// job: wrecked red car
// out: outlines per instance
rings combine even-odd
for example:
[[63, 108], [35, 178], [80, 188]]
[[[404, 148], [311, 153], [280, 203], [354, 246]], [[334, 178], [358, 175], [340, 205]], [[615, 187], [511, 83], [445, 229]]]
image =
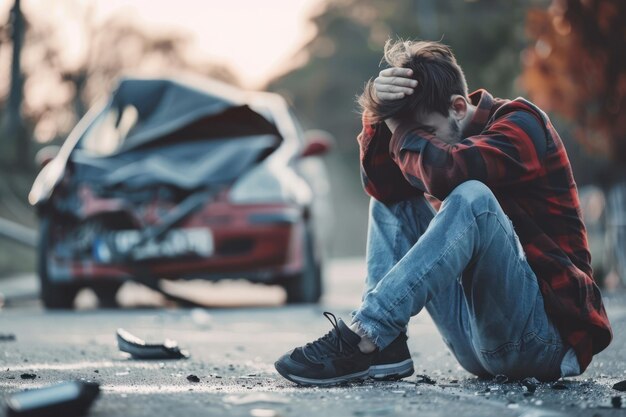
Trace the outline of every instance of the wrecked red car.
[[318, 302], [322, 292], [322, 251], [330, 223], [327, 178], [320, 156], [330, 148], [326, 137], [305, 135], [285, 100], [277, 94], [244, 92], [207, 79], [201, 82], [175, 79], [123, 79], [107, 101], [91, 109], [70, 134], [56, 156], [45, 165], [33, 185], [29, 198], [40, 216], [40, 242], [38, 250], [38, 266], [43, 304], [49, 308], [70, 308], [79, 289], [90, 286], [103, 301], [111, 301], [124, 280], [133, 280], [154, 287], [160, 279], [208, 279], [241, 278], [256, 282], [281, 285], [286, 289], [287, 302]]

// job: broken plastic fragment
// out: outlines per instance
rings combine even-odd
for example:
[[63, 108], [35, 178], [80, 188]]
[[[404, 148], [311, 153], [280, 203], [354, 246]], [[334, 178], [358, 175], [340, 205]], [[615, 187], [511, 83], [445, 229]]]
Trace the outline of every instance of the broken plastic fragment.
[[32, 373], [24, 373], [20, 375], [21, 379], [34, 379], [38, 376], [36, 374]]
[[559, 390], [564, 390], [568, 389], [567, 385], [560, 381], [556, 381], [558, 382], [554, 382], [551, 386], [552, 389]]
[[418, 379], [415, 384], [426, 383], [424, 384], [435, 385], [436, 383], [437, 382], [426, 375], [420, 374], [422, 375], [416, 375], [416, 376]]
[[626, 391], [626, 380], [622, 381], [621, 381], [615, 384], [614, 384], [612, 388], [619, 391]]
[[508, 378], [506, 375], [498, 374], [500, 375], [496, 375], [494, 379], [494, 382], [500, 384], [504, 384], [504, 383], [508, 382]]
[[179, 349], [177, 342], [172, 340], [166, 339], [163, 344], [148, 344], [143, 340], [135, 336], [120, 327], [117, 331], [117, 338], [118, 346], [121, 351], [129, 353], [134, 359], [186, 359], [190, 357], [187, 351]]
[[36, 389], [27, 390], [14, 394], [8, 398], [7, 403], [8, 417], [46, 417], [59, 416], [70, 417], [84, 415], [93, 402], [99, 394], [99, 384], [92, 382], [76, 381], [72, 381]]
[[532, 377], [528, 377], [519, 382], [527, 391], [527, 392], [531, 394], [535, 392], [539, 384], [538, 380]]
[[198, 376], [191, 374], [187, 376], [187, 380], [190, 382], [194, 383], [198, 383], [200, 382], [200, 378]]

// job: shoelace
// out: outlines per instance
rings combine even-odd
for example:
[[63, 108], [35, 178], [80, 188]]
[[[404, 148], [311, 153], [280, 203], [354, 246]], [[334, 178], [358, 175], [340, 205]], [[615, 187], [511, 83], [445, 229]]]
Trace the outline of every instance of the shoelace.
[[324, 312], [323, 314], [329, 321], [333, 327], [333, 329], [325, 335], [313, 342], [307, 343], [302, 350], [303, 355], [309, 360], [313, 362], [326, 356], [329, 351], [337, 351], [342, 355], [344, 352], [344, 346], [350, 348], [349, 344], [344, 340], [338, 325], [338, 321], [335, 315], [329, 312]]

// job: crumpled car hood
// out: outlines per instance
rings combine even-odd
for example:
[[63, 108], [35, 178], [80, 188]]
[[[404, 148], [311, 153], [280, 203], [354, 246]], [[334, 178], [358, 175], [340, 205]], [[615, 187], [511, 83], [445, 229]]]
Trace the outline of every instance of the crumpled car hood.
[[[209, 80], [193, 81], [178, 79], [148, 79], [124, 78], [112, 93], [104, 110], [93, 109], [77, 126], [67, 139], [57, 157], [42, 170], [32, 187], [29, 199], [32, 204], [38, 205], [46, 202], [65, 174], [68, 164], [76, 164], [88, 182], [104, 186], [124, 183], [136, 187], [146, 186], [161, 181], [186, 189], [197, 188], [202, 181], [215, 174], [216, 181], [234, 178], [261, 155], [277, 148], [282, 139], [268, 112], [264, 114], [263, 109], [252, 109], [247, 104], [249, 95], [233, 87]], [[123, 110], [129, 106], [133, 106], [137, 114], [137, 121], [127, 133], [121, 145], [112, 154], [105, 157], [81, 153], [80, 144], [100, 115], [113, 109]], [[229, 138], [234, 141], [253, 136], [258, 137], [239, 149], [245, 151], [237, 158], [233, 158], [234, 144], [219, 150], [197, 139], [222, 139]], [[195, 159], [188, 165], [178, 163], [187, 156], [206, 156], [204, 160]], [[135, 158], [149, 147], [146, 151], [146, 160], [138, 160], [128, 165], [128, 158]], [[162, 146], [161, 142], [169, 144], [167, 154], [159, 153], [154, 146]], [[103, 171], [121, 171], [102, 176]], [[194, 140], [188, 147], [181, 141]]]
[[218, 83], [188, 84], [169, 79], [123, 79], [112, 95], [110, 106], [121, 109], [132, 105], [138, 110], [139, 122], [128, 134], [120, 150], [122, 152], [132, 149], [171, 134], [196, 122], [201, 119], [221, 114], [228, 110], [237, 110], [237, 125], [243, 122], [249, 125], [251, 132], [255, 130], [259, 133], [276, 133], [276, 129], [273, 124], [258, 113], [248, 107], [245, 101], [245, 96], [237, 90]]
[[159, 185], [170, 185], [182, 190], [191, 190], [216, 184], [228, 184], [241, 176], [265, 154], [276, 148], [277, 138], [271, 135], [263, 135], [191, 142], [146, 149], [140, 149], [111, 156], [94, 158], [79, 150], [74, 151], [71, 159], [74, 167], [73, 177], [84, 183], [97, 184], [99, 188], [132, 191]]

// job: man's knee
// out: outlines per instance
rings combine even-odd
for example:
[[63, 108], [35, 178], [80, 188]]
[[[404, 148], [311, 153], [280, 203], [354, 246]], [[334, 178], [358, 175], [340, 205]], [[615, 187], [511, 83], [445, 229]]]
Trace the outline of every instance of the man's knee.
[[453, 200], [464, 206], [473, 207], [479, 206], [482, 208], [491, 207], [494, 203], [497, 204], [497, 201], [491, 189], [482, 182], [475, 180], [469, 180], [458, 185], [449, 195], [445, 200]]
[[370, 214], [374, 216], [392, 216], [396, 217], [400, 214], [413, 213], [417, 213], [423, 211], [433, 211], [427, 200], [422, 196], [392, 203], [384, 203], [379, 201], [374, 198], [370, 198]]

